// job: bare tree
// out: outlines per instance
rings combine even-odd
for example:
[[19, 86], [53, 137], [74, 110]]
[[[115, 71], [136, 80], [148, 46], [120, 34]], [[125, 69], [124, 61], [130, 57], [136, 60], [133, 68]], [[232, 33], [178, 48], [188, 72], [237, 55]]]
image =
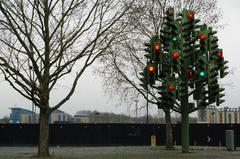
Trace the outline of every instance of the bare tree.
[[[40, 117], [39, 121], [40, 125], [39, 137], [38, 156], [44, 157], [49, 155], [48, 139], [49, 133], [49, 127], [48, 123], [50, 114], [61, 106], [70, 99], [77, 85], [79, 79], [86, 69], [97, 59], [106, 53], [107, 48], [111, 45], [115, 38], [118, 38], [124, 30], [127, 23], [122, 22], [127, 19], [123, 17], [129, 14], [129, 6], [131, 3], [126, 4], [123, 0], [33, 0], [4, 0], [0, 2], [0, 30], [1, 34], [0, 39], [1, 44], [0, 55], [0, 68], [5, 78], [13, 88], [26, 98], [34, 102], [35, 105], [39, 107], [40, 111]], [[56, 103], [50, 105], [51, 93], [57, 85], [58, 81], [71, 72], [76, 75], [70, 85], [70, 89], [61, 100]], [[76, 72], [72, 72], [77, 64]]]
[[[132, 99], [138, 98], [137, 93], [142, 94], [142, 98], [138, 99], [142, 104], [147, 99], [151, 103], [157, 107], [158, 95], [156, 89], [149, 88], [148, 92], [145, 90], [139, 85], [141, 76], [138, 74], [142, 72], [146, 64], [146, 59], [144, 56], [144, 43], [150, 40], [150, 38], [157, 35], [159, 36], [163, 21], [164, 14], [167, 8], [174, 7], [177, 13], [184, 8], [192, 9], [196, 14], [197, 18], [201, 19], [201, 21], [215, 27], [222, 27], [216, 24], [221, 17], [220, 10], [218, 9], [216, 0], [203, 0], [199, 1], [187, 0], [182, 1], [176, 0], [139, 0], [134, 3], [131, 8], [133, 13], [128, 17], [130, 23], [127, 28], [129, 32], [124, 32], [121, 40], [118, 38], [118, 43], [109, 49], [109, 54], [101, 58], [102, 65], [97, 71], [104, 79], [104, 87], [107, 93], [118, 98], [121, 102], [125, 102], [131, 105], [135, 101]], [[164, 108], [166, 124], [166, 149], [172, 149], [173, 147], [171, 123], [170, 108], [165, 110]]]

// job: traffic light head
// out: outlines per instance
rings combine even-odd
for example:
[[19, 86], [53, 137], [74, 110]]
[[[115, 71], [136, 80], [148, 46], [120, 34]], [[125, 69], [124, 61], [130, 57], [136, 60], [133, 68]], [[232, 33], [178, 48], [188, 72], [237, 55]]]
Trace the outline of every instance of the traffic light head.
[[226, 65], [228, 62], [229, 61], [225, 61], [223, 56], [223, 52], [222, 49], [218, 49], [214, 52], [213, 56], [214, 60], [214, 62], [216, 65], [218, 69], [219, 71], [220, 69], [220, 78], [226, 77], [225, 76], [229, 73], [226, 71], [228, 68], [228, 66]]
[[209, 103], [212, 103], [216, 101], [216, 97], [218, 93], [218, 89], [219, 87], [217, 77], [218, 75], [218, 71], [216, 65], [213, 64], [215, 63], [209, 63], [208, 66], [208, 83], [209, 99]]
[[158, 78], [158, 72], [157, 63], [153, 63], [149, 62], [147, 64], [147, 75], [148, 83], [151, 85], [155, 84], [155, 80], [159, 79]]
[[202, 56], [201, 58], [200, 56], [197, 62], [198, 62], [197, 65], [198, 75], [201, 79], [202, 78], [206, 76], [206, 73], [207, 69], [206, 71], [207, 66], [207, 62], [206, 58]]
[[195, 19], [194, 12], [190, 10], [184, 9], [183, 12], [182, 17], [183, 15], [182, 20], [182, 24], [185, 25], [189, 24], [193, 22], [194, 22], [194, 17]]
[[188, 11], [187, 14], [188, 21], [189, 20], [191, 21], [194, 20], [194, 12], [193, 11]]
[[166, 14], [168, 16], [174, 16], [174, 9], [171, 7], [167, 9]]
[[226, 101], [222, 99], [220, 99], [226, 95], [222, 92], [226, 89], [222, 88], [219, 87], [218, 90], [218, 95], [216, 101], [216, 105], [218, 106], [222, 103]]
[[162, 58], [163, 63], [160, 63], [159, 66], [159, 78], [164, 79], [171, 74], [171, 67], [170, 62], [167, 56], [169, 56], [167, 54], [163, 54], [163, 60]]
[[141, 71], [140, 75], [142, 76], [140, 79], [140, 81], [143, 82], [139, 85], [142, 86], [146, 91], [148, 89], [149, 79], [148, 74], [148, 70], [146, 66], [143, 71], [142, 73]]
[[[208, 28], [209, 34], [209, 42], [208, 40], [209, 45], [209, 49], [210, 53], [214, 51], [218, 48], [218, 44], [217, 41], [218, 43], [218, 38], [215, 36], [213, 35], [217, 33], [217, 32], [212, 30], [212, 27], [210, 27]], [[211, 57], [210, 58], [211, 60]]]
[[166, 83], [167, 90], [168, 100], [168, 104], [169, 102], [172, 106], [176, 101], [176, 83], [174, 79], [168, 79]]
[[222, 49], [216, 49], [211, 52], [209, 53], [211, 53], [210, 56], [215, 65], [217, 65], [220, 70], [221, 65], [223, 64], [222, 59], [223, 61], [223, 54]]
[[174, 72], [179, 72], [180, 68], [180, 51], [178, 50], [172, 50], [174, 49], [170, 50], [169, 54], [170, 58], [170, 61]]
[[228, 61], [224, 61], [224, 65], [220, 70], [220, 78], [224, 78], [229, 72], [227, 72], [228, 66], [227, 65]]
[[144, 49], [148, 54], [145, 55], [145, 57], [146, 57], [151, 61], [159, 62], [159, 61], [161, 58], [161, 53], [162, 51], [161, 46], [161, 42], [159, 38], [157, 37], [159, 36], [156, 36], [152, 37], [149, 43], [147, 43], [143, 44], [147, 47]]
[[154, 36], [151, 40], [152, 47], [153, 61], [158, 62], [160, 62], [161, 58], [162, 60], [162, 55], [161, 40], [157, 37], [159, 36]]
[[172, 107], [174, 103], [173, 102], [172, 96], [169, 94], [169, 91], [166, 83], [162, 83], [162, 86], [157, 87], [159, 88], [159, 92], [158, 93], [162, 96], [158, 98], [160, 100], [156, 103], [158, 104], [158, 108], [160, 109], [165, 107], [166, 109], [166, 106], [170, 108]]
[[180, 27], [179, 22], [175, 20], [176, 21], [171, 22], [171, 26], [170, 24], [171, 30], [171, 37], [170, 46], [171, 44], [174, 49], [178, 49], [179, 47], [180, 37], [179, 39], [180, 31]]
[[174, 9], [171, 7], [167, 9], [165, 18], [168, 22], [174, 20], [174, 16], [175, 12], [174, 14]]
[[201, 26], [200, 31], [198, 37], [200, 41], [199, 40], [200, 48], [201, 52], [204, 53], [208, 51], [208, 47], [209, 35], [209, 31], [206, 25], [202, 25], [204, 26]]
[[151, 60], [153, 59], [153, 55], [151, 47], [151, 44], [149, 43], [145, 43], [143, 44], [147, 47], [144, 49], [147, 53], [146, 55], [145, 53], [145, 57]]

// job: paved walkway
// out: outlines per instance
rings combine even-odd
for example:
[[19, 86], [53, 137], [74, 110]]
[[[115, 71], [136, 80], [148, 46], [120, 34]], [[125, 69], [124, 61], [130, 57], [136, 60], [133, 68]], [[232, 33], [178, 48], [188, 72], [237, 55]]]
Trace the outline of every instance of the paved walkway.
[[[142, 146], [144, 147], [128, 146], [124, 147], [120, 146], [118, 147], [51, 147], [50, 149], [53, 159], [112, 159], [240, 159], [240, 151], [226, 151], [224, 147], [219, 148], [217, 147], [197, 147], [191, 148], [192, 153], [184, 154], [181, 153], [181, 148], [176, 146], [176, 150], [172, 151], [168, 151], [164, 150], [164, 147], [150, 147]], [[32, 158], [32, 156], [36, 155], [37, 149], [36, 147], [0, 147], [0, 159], [28, 159]]]

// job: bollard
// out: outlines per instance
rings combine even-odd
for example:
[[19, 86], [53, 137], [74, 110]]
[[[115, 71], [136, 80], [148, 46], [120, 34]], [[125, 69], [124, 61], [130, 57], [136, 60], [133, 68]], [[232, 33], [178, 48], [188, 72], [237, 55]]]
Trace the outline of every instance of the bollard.
[[194, 140], [194, 146], [197, 146], [197, 142], [198, 141]]
[[151, 146], [156, 146], [156, 135], [152, 135], [151, 138]]
[[225, 144], [228, 151], [234, 151], [235, 149], [234, 134], [234, 130], [225, 130]]

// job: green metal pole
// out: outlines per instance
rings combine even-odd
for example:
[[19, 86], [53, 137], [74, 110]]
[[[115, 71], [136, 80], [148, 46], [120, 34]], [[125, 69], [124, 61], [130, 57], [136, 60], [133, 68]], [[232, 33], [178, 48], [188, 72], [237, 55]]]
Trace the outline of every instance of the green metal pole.
[[189, 121], [188, 106], [188, 96], [185, 96], [187, 97], [183, 97], [185, 98], [181, 100], [181, 105], [183, 109], [182, 110], [182, 114], [181, 118], [182, 118], [181, 125], [181, 129], [182, 135], [181, 133], [182, 137], [181, 135], [182, 141], [182, 153], [188, 153], [189, 151]]
[[[180, 101], [182, 111], [181, 114], [181, 131], [182, 149], [182, 153], [188, 153], [189, 151], [189, 113], [188, 96], [188, 71], [187, 69], [189, 64], [188, 61], [188, 57], [184, 59], [182, 72], [179, 78], [182, 78], [183, 82], [184, 80], [185, 86], [186, 94]], [[181, 24], [180, 28], [181, 32], [180, 37], [180, 48], [183, 55], [185, 56], [186, 54], [184, 51], [184, 47], [183, 43], [184, 43], [183, 31], [183, 27]]]

